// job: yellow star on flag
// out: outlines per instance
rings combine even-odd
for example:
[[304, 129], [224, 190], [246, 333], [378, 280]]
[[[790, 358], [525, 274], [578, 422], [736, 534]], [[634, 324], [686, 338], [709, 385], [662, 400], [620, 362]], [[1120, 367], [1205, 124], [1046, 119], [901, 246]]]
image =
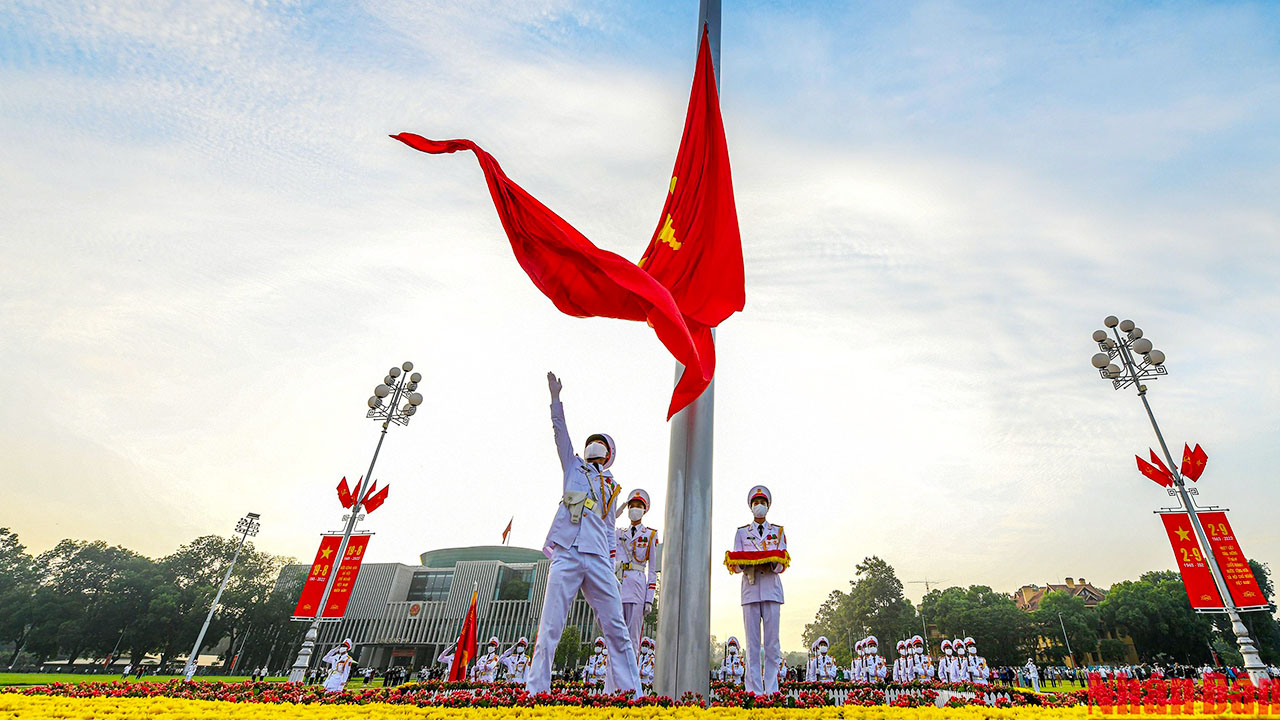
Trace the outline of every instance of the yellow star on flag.
[[1185, 541], [1189, 541], [1190, 539], [1188, 530], [1180, 528], [1176, 528], [1175, 531], [1179, 537], [1180, 540]]
[[326, 547], [321, 549], [321, 558], [328, 559], [333, 552], [332, 548]]

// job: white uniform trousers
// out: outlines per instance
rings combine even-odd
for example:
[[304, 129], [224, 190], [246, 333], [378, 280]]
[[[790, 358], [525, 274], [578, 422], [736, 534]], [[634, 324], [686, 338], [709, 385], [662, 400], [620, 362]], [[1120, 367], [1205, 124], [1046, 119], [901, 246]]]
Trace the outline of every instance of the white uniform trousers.
[[[638, 654], [644, 617], [643, 608], [643, 603], [622, 603], [622, 609], [623, 619], [627, 626], [629, 636], [637, 655], [637, 667], [638, 665]], [[604, 687], [605, 692], [611, 694], [616, 693], [620, 681], [616, 674], [623, 670], [612, 662], [612, 649]]]
[[638, 651], [641, 638], [644, 619], [644, 603], [623, 603], [622, 606], [624, 620], [627, 626], [629, 636], [633, 647]]
[[618, 581], [610, 558], [556, 546], [553, 551], [532, 662], [526, 674], [526, 689], [531, 694], [549, 692], [552, 662], [563, 631], [569, 609], [579, 589], [597, 617], [610, 657], [610, 671], [619, 691], [635, 691], [639, 687], [637, 657], [622, 616]]
[[[782, 660], [779, 637], [779, 628], [781, 603], [773, 602], [755, 602], [742, 605], [745, 629], [746, 653], [746, 668], [745, 689], [755, 694], [772, 694], [779, 691], [777, 669]], [[768, 668], [769, 672], [763, 672], [761, 664], [761, 633], [762, 625], [765, 654], [763, 668]]]

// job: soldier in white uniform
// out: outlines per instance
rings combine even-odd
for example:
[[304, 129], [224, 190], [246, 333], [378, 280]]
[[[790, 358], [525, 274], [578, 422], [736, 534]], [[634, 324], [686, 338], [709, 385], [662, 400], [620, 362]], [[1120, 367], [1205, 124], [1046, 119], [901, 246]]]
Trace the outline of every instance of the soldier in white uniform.
[[835, 662], [828, 654], [829, 644], [826, 637], [819, 637], [817, 641], [817, 654], [813, 662], [814, 671], [813, 681], [824, 683], [831, 683], [836, 680], [837, 666]]
[[990, 682], [990, 674], [988, 665], [984, 657], [978, 655], [975, 640], [971, 637], [966, 637], [964, 640], [968, 657], [969, 671], [969, 677], [970, 681], [980, 685], [988, 685]]
[[481, 683], [494, 683], [501, 663], [499, 652], [499, 641], [497, 637], [491, 637], [485, 647], [484, 652], [476, 661], [475, 670], [475, 681]]
[[527, 653], [528, 639], [522, 636], [515, 645], [503, 652], [499, 659], [504, 668], [504, 681], [509, 683], [524, 684], [529, 660]]
[[743, 659], [740, 653], [739, 640], [735, 637], [730, 637], [727, 642], [725, 655], [717, 672], [717, 680], [729, 682], [742, 687], [746, 670]]
[[817, 655], [817, 640], [814, 640], [811, 644], [806, 665], [805, 674], [803, 680], [807, 682], [816, 682], [816, 677], [815, 662]]
[[909, 673], [908, 666], [908, 646], [906, 641], [899, 640], [896, 644], [895, 648], [898, 656], [892, 664], [891, 669], [892, 680], [896, 683], [903, 683], [908, 682]]
[[784, 660], [780, 661], [778, 671], [778, 678], [779, 686], [787, 680], [787, 667]]
[[[744, 617], [746, 644], [746, 668], [745, 689], [755, 694], [772, 694], [778, 691], [776, 674], [773, 670], [782, 659], [779, 637], [780, 609], [785, 600], [780, 575], [787, 568], [781, 562], [768, 565], [729, 566], [730, 572], [743, 572], [741, 587], [741, 602]], [[755, 520], [738, 529], [735, 536], [734, 552], [744, 552], [774, 550], [785, 553], [787, 545], [783, 527], [767, 522], [766, 516], [771, 504], [771, 493], [765, 486], [755, 486], [748, 492], [748, 504]], [[765, 659], [761, 663], [761, 640], [762, 628]]]
[[654, 642], [651, 638], [643, 637], [640, 642], [640, 652], [638, 664], [639, 676], [643, 695], [647, 696], [651, 694], [655, 671], [655, 663]]
[[597, 686], [602, 686], [606, 678], [608, 663], [605, 653], [606, 646], [605, 641], [602, 637], [597, 637], [593, 645], [593, 653], [587, 660], [584, 671], [583, 681]]
[[607, 647], [611, 649], [615, 664], [613, 680], [619, 692], [634, 693], [639, 687], [637, 654], [622, 614], [621, 598], [614, 566], [617, 550], [614, 507], [621, 490], [608, 470], [617, 455], [612, 438], [601, 433], [588, 437], [582, 458], [576, 454], [568, 431], [560, 398], [562, 385], [553, 373], [548, 373], [553, 433], [563, 472], [563, 496], [542, 550], [552, 559], [533, 657], [526, 679], [526, 689], [531, 695], [550, 691], [551, 665], [562, 635], [569, 607], [580, 589], [595, 613]]
[[869, 636], [867, 644], [869, 659], [867, 671], [867, 676], [868, 682], [877, 683], [884, 682], [887, 675], [887, 670], [885, 661], [878, 653], [878, 639], [874, 636]]
[[955, 660], [953, 646], [950, 640], [944, 639], [941, 643], [941, 647], [942, 655], [938, 658], [937, 669], [936, 668], [938, 682], [955, 682], [954, 678], [955, 674]]
[[865, 683], [869, 681], [869, 670], [870, 660], [867, 645], [867, 639], [864, 638], [855, 644], [856, 664], [852, 669], [852, 675], [851, 680], [860, 683]]
[[934, 679], [936, 669], [932, 659], [925, 651], [923, 638], [918, 635], [914, 635], [910, 642], [912, 651], [915, 657], [913, 668], [914, 679], [926, 681]]
[[633, 645], [638, 648], [640, 642], [644, 618], [652, 609], [656, 589], [658, 540], [656, 530], [644, 526], [641, 520], [650, 507], [649, 493], [642, 489], [636, 489], [627, 497], [626, 510], [630, 524], [617, 530], [617, 543], [619, 550], [617, 557], [617, 571], [621, 584], [620, 590], [623, 614]]
[[956, 655], [953, 661], [952, 682], [969, 682], [969, 667], [965, 644], [962, 638], [957, 638], [952, 640], [952, 646]]
[[355, 663], [350, 656], [353, 645], [349, 638], [327, 652], [322, 661], [330, 666], [327, 676], [323, 684], [325, 691], [329, 693], [341, 692], [345, 687]]

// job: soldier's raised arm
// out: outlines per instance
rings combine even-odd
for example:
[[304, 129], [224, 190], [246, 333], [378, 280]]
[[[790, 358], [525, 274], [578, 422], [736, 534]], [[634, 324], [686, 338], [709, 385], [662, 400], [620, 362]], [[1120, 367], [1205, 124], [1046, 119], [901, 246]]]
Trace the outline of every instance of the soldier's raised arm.
[[548, 372], [547, 377], [551, 400], [551, 416], [553, 427], [553, 433], [559, 458], [562, 466], [562, 471], [567, 473], [576, 463], [576, 454], [568, 432], [562, 403], [560, 399], [562, 384], [553, 372]]

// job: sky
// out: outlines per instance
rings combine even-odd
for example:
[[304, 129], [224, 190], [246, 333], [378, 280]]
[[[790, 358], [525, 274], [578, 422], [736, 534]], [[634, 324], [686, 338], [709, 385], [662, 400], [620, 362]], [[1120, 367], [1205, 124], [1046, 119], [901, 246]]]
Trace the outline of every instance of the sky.
[[[373, 475], [391, 487], [389, 502], [369, 518], [370, 561], [414, 563], [425, 549], [495, 543], [513, 517], [513, 545], [540, 547], [559, 495], [559, 472], [550, 430], [545, 372], [560, 374], [571, 434], [607, 431], [618, 440], [617, 478], [654, 495], [650, 523], [662, 529], [673, 361], [644, 324], [561, 316], [516, 265], [473, 157], [421, 155], [386, 137], [393, 132], [476, 139], [512, 177], [601, 246], [638, 260], [658, 220], [680, 135], [697, 46], [697, 3], [548, 0], [326, 2], [69, 0], [0, 3], [0, 375], [0, 521], [37, 552], [64, 538], [100, 539], [158, 557], [199, 535], [230, 532], [243, 512], [262, 513], [258, 548], [304, 559], [342, 516], [332, 487], [365, 472], [379, 431], [364, 402], [389, 367], [410, 359], [424, 375], [425, 401], [409, 426], [390, 430]], [[719, 328], [716, 397], [713, 555], [749, 520], [745, 494], [757, 482], [770, 487], [793, 554], [782, 618], [783, 649], [802, 649], [801, 631], [830, 591], [847, 588], [862, 557], [884, 557], [918, 602], [925, 585], [987, 585], [1003, 591], [1077, 576], [1103, 587], [1174, 563], [1154, 510], [1172, 501], [1133, 466], [1157, 442], [1134, 390], [1115, 391], [1090, 368], [1091, 334], [1108, 314], [1132, 318], [1168, 357], [1169, 375], [1150, 383], [1149, 400], [1176, 455], [1185, 440], [1208, 451], [1201, 500], [1226, 507], [1246, 555], [1280, 569], [1280, 443], [1280, 133], [1280, 7], [1266, 3], [734, 2], [723, 11], [721, 93], [745, 255], [748, 306]], [[740, 635], [738, 581], [716, 564], [712, 582], [712, 633]]]

